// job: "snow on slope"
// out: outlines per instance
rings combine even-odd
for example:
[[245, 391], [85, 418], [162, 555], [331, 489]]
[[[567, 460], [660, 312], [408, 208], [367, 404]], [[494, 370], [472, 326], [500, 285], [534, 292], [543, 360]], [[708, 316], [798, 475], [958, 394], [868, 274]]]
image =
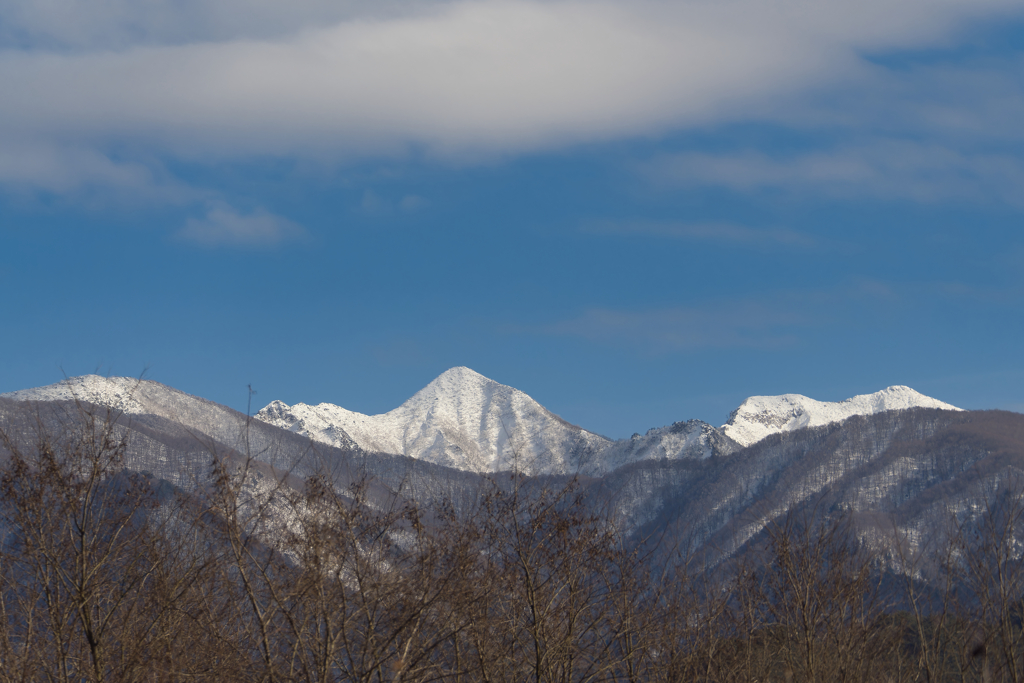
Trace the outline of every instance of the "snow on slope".
[[[744, 401], [720, 430], [697, 420], [677, 423], [615, 442], [565, 422], [522, 392], [489, 379], [462, 366], [448, 370], [398, 408], [382, 415], [368, 416], [329, 404], [288, 406], [276, 400], [255, 416], [263, 421], [343, 449], [358, 446], [368, 451], [402, 454], [461, 469], [487, 473], [517, 468], [529, 474], [578, 472], [598, 476], [631, 462], [649, 459], [705, 458], [728, 453], [776, 433], [840, 421], [852, 416], [916, 407], [960, 410], [901, 385], [834, 403], [817, 401], [801, 395], [755, 396]], [[129, 415], [155, 415], [180, 423], [195, 434], [204, 434], [230, 446], [241, 442], [245, 417], [225, 407], [148, 380], [90, 375], [68, 379], [50, 386], [13, 392], [1, 396], [16, 400], [57, 401], [79, 400], [120, 410]]]
[[279, 401], [273, 402], [257, 414], [258, 419], [308, 436], [314, 440], [332, 444], [343, 434], [350, 436], [364, 450], [401, 454], [460, 469], [483, 472], [517, 469], [530, 474], [549, 473], [592, 472], [594, 455], [610, 443], [607, 439], [565, 422], [523, 392], [498, 383], [464, 367], [456, 367], [445, 372], [396, 409], [384, 414], [368, 416], [330, 404], [289, 406]]
[[[489, 472], [518, 468], [532, 474], [578, 472], [596, 476], [636, 460], [668, 458], [703, 458], [733, 450], [736, 446], [705, 422], [693, 421], [650, 430], [645, 435], [615, 442], [565, 422], [522, 392], [495, 382], [466, 368], [455, 368], [443, 374], [399, 408], [384, 415], [366, 416], [329, 404], [288, 406], [275, 400], [256, 416], [265, 422], [340, 448], [358, 446], [370, 451], [403, 454], [462, 469]], [[178, 423], [195, 435], [204, 435], [232, 447], [244, 447], [245, 417], [225, 407], [149, 380], [90, 375], [66, 379], [56, 384], [4, 394], [5, 398], [23, 401], [78, 401], [112, 408], [131, 416], [153, 415]], [[513, 445], [519, 454], [519, 462], [514, 463]]]
[[660, 459], [704, 459], [717, 455], [725, 455], [738, 450], [739, 446], [712, 425], [699, 420], [689, 420], [684, 422], [676, 422], [668, 426], [650, 429], [644, 435], [634, 434], [631, 438], [618, 441], [612, 444], [601, 453], [599, 458], [607, 472], [629, 463], [643, 460]]
[[22, 401], [79, 401], [111, 408], [131, 416], [154, 415], [180, 424], [197, 436], [204, 435], [231, 447], [239, 447], [244, 443], [245, 415], [224, 406], [153, 381], [122, 377], [101, 377], [94, 374], [66, 379], [53, 385], [1, 394], [3, 398]]
[[370, 451], [401, 454], [451, 467], [479, 472], [496, 472], [516, 468], [529, 474], [576, 473], [599, 476], [628, 463], [648, 459], [704, 458], [737, 450], [738, 446], [711, 425], [695, 420], [649, 430], [645, 435], [614, 442], [561, 420], [523, 392], [489, 379], [465, 367], [449, 369], [397, 409], [381, 415], [367, 416], [330, 404], [289, 406], [276, 400], [257, 414], [257, 418], [334, 446], [339, 438], [351, 437], [361, 447]]
[[65, 379], [58, 383], [42, 387], [16, 391], [0, 395], [5, 398], [21, 401], [78, 401], [100, 405], [118, 410], [130, 415], [143, 414], [148, 412], [140, 397], [135, 395], [146, 384], [157, 384], [153, 382], [124, 377], [114, 377], [108, 378], [95, 375], [87, 375]]
[[728, 422], [721, 428], [724, 433], [743, 446], [748, 446], [774, 433], [824, 425], [841, 421], [856, 415], [869, 415], [886, 411], [919, 407], [961, 411], [961, 409], [921, 394], [906, 386], [892, 386], [875, 393], [856, 396], [840, 402], [821, 402], [796, 393], [777, 396], [751, 396], [731, 413]]

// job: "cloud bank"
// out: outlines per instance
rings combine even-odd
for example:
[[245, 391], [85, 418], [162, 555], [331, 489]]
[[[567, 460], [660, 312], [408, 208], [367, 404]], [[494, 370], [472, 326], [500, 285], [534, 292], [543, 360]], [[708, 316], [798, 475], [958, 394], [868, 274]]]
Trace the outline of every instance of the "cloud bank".
[[[674, 127], [749, 117], [790, 95], [834, 80], [855, 79], [865, 70], [864, 53], [947, 41], [965, 21], [1020, 11], [1023, 3], [1013, 0], [865, 0], [855, 3], [823, 3], [813, 0], [646, 2], [484, 0], [417, 4], [414, 13], [393, 10], [368, 16], [360, 4], [343, 5], [343, 19], [316, 2], [302, 5], [280, 34], [273, 34], [270, 7], [257, 3], [251, 28], [231, 33], [217, 11], [196, 29], [197, 42], [190, 42], [185, 15], [176, 15], [168, 2], [157, 7], [171, 14], [163, 23], [179, 29], [167, 36], [142, 28], [135, 42], [117, 21], [129, 5], [109, 4], [110, 19], [74, 38], [65, 22], [30, 16], [38, 45], [17, 45], [0, 52], [0, 141], [19, 140], [21, 144], [140, 145], [185, 158], [234, 158], [258, 155], [337, 155], [393, 153], [413, 146], [440, 155], [512, 153], [668, 130]], [[1, 7], [8, 17], [15, 13], [10, 2]]]

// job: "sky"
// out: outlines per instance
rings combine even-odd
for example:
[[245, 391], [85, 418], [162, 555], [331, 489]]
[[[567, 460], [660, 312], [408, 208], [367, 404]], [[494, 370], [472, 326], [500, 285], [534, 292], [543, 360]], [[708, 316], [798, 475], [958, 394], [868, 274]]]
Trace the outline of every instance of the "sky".
[[722, 424], [746, 396], [796, 393], [832, 401], [901, 384], [964, 408], [1024, 408], [1024, 0], [293, 0], [0, 0], [0, 394], [80, 375], [142, 376], [244, 411], [271, 402], [332, 403], [371, 415], [393, 409], [450, 366], [466, 366], [527, 393], [570, 422], [617, 439], [686, 418]]

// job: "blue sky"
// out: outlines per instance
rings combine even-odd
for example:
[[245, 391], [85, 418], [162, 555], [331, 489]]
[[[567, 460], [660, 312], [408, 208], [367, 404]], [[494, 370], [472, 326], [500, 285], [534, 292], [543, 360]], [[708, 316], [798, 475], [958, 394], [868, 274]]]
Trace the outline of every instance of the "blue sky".
[[797, 0], [636, 1], [492, 0], [389, 2], [110, 0], [75, 2], [0, 0], [0, 359], [0, 392], [52, 383], [66, 374], [140, 375], [245, 411], [250, 384], [256, 409], [271, 401], [331, 403], [370, 414], [392, 409], [448, 367], [464, 365], [526, 392], [571, 422], [617, 438], [689, 417], [720, 424], [747, 395], [795, 392], [830, 401], [900, 383], [965, 408], [1024, 408], [1024, 2], [1017, 0], [867, 0], [845, 3]]

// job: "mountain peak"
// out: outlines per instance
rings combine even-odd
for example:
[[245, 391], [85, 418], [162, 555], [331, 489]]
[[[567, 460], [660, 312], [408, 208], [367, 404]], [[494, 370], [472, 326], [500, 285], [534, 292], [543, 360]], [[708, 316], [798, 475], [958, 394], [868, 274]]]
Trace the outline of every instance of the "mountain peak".
[[454, 380], [463, 381], [463, 380], [492, 382], [492, 380], [466, 366], [455, 366], [441, 373], [434, 381], [435, 382], [443, 380], [447, 381]]
[[459, 469], [486, 472], [514, 469], [531, 474], [566, 474], [578, 472], [589, 475], [600, 475], [628, 463], [648, 459], [701, 459], [733, 452], [738, 446], [711, 425], [694, 420], [647, 431], [646, 436], [615, 442], [564, 421], [523, 392], [490, 379], [465, 366], [457, 366], [444, 372], [396, 409], [380, 415], [367, 416], [330, 404], [288, 406], [276, 400], [261, 411], [256, 418], [322, 442], [340, 446], [346, 438], [365, 450], [400, 454]]
[[349, 437], [364, 450], [402, 454], [455, 468], [484, 472], [517, 468], [526, 472], [572, 472], [589, 462], [588, 457], [609, 442], [605, 439], [566, 422], [549, 411], [523, 392], [490, 379], [463, 365], [444, 372], [396, 409], [380, 415], [363, 415], [331, 404], [287, 406], [278, 402], [271, 403], [257, 415], [259, 419], [328, 443]]
[[439, 375], [416, 395], [426, 392], [435, 394], [454, 395], [467, 391], [473, 391], [485, 386], [505, 386], [465, 366], [457, 366], [449, 369]]
[[773, 396], [750, 396], [732, 414], [722, 429], [729, 437], [744, 446], [748, 446], [774, 433], [824, 425], [844, 420], [855, 415], [869, 415], [890, 410], [898, 410], [920, 407], [959, 411], [961, 409], [920, 393], [907, 386], [894, 385], [874, 393], [855, 396], [839, 402], [824, 402], [815, 400], [799, 394], [788, 394]]

